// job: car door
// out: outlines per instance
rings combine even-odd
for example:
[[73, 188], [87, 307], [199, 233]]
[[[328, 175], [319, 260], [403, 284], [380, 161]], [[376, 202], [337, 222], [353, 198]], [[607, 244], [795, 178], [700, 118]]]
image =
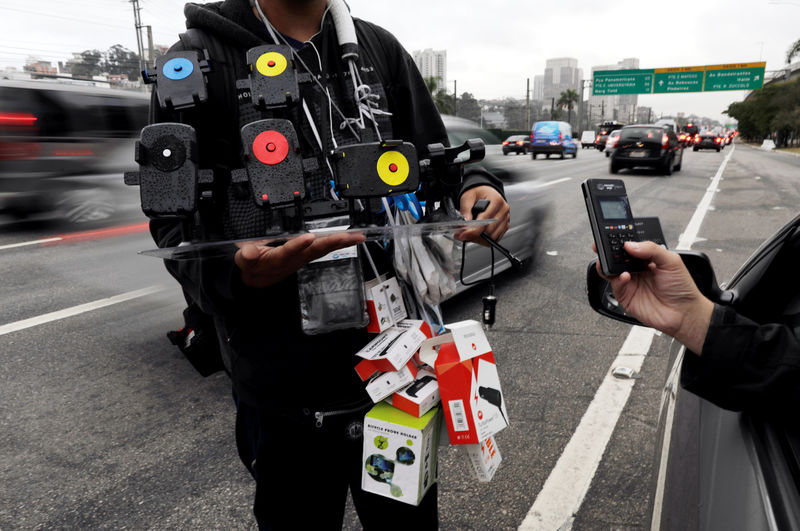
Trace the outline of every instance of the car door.
[[[800, 529], [800, 434], [797, 425], [778, 424], [756, 413], [727, 411], [681, 388], [679, 384], [680, 365], [686, 353], [682, 346], [673, 340], [670, 352], [672, 368], [664, 389], [655, 457], [656, 470], [652, 511], [652, 529], [745, 529], [749, 530]], [[765, 242], [742, 267], [727, 286], [726, 295], [738, 312], [760, 323], [777, 322], [800, 313], [800, 220], [799, 216]]]

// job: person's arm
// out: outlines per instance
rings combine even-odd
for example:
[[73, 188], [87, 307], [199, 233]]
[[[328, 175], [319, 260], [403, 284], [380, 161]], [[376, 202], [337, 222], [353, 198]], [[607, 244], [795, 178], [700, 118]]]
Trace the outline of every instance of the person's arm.
[[700, 293], [679, 255], [667, 250], [652, 242], [625, 242], [625, 249], [632, 257], [644, 260], [649, 263], [647, 271], [636, 273], [625, 272], [615, 277], [607, 277], [603, 275], [598, 261], [597, 266], [598, 272], [611, 283], [616, 298], [625, 310], [647, 326], [655, 328], [673, 337], [699, 355], [702, 350], [714, 306], [712, 302]]

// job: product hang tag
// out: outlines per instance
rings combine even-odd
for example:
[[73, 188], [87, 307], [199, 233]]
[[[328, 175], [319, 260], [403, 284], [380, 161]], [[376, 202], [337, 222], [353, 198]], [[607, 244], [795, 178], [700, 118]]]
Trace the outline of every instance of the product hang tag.
[[404, 302], [401, 289], [395, 277], [388, 277], [384, 276], [366, 282], [367, 304], [370, 320], [368, 327], [368, 332], [379, 333], [397, 324], [408, 316]]

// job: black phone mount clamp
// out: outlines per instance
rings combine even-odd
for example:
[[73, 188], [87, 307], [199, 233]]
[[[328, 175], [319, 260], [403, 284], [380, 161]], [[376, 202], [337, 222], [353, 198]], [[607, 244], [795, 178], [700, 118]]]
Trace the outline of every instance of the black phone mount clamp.
[[184, 229], [184, 240], [190, 239], [191, 227], [188, 222], [198, 209], [199, 202], [210, 201], [212, 197], [213, 171], [198, 169], [198, 148], [195, 130], [190, 126], [178, 123], [160, 123], [145, 127], [135, 145], [135, 159], [139, 166], [139, 171], [125, 172], [124, 181], [126, 185], [139, 185], [142, 210], [150, 219], [165, 218], [183, 218], [185, 222]]
[[260, 110], [276, 109], [288, 106], [300, 101], [298, 81], [298, 76], [292, 56], [292, 48], [284, 45], [263, 45], [248, 50], [246, 56], [249, 72], [248, 79], [251, 99], [255, 107]]
[[202, 50], [202, 56], [198, 51], [169, 52], [157, 58], [154, 72], [143, 70], [142, 75], [143, 81], [147, 84], [156, 84], [155, 90], [160, 107], [164, 110], [181, 110], [199, 105], [207, 101], [208, 97], [205, 74], [210, 71], [210, 62], [207, 50]]
[[441, 142], [427, 145], [428, 153], [428, 159], [420, 161], [421, 171], [424, 180], [439, 188], [444, 192], [450, 192], [458, 189], [462, 182], [463, 166], [467, 164], [481, 161], [485, 156], [485, 145], [483, 140], [476, 138], [467, 140], [461, 145], [446, 148]]

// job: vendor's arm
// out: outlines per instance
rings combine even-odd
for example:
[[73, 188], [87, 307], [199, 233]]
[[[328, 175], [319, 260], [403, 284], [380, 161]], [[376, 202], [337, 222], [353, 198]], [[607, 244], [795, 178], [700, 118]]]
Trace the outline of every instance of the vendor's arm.
[[510, 207], [503, 196], [495, 187], [488, 185], [480, 185], [468, 189], [460, 195], [460, 211], [467, 221], [472, 219], [471, 209], [478, 200], [485, 199], [489, 201], [489, 205], [476, 219], [496, 219], [497, 221], [485, 227], [480, 227], [461, 232], [455, 236], [458, 240], [485, 243], [480, 234], [484, 231], [495, 240], [500, 240], [510, 226]]

